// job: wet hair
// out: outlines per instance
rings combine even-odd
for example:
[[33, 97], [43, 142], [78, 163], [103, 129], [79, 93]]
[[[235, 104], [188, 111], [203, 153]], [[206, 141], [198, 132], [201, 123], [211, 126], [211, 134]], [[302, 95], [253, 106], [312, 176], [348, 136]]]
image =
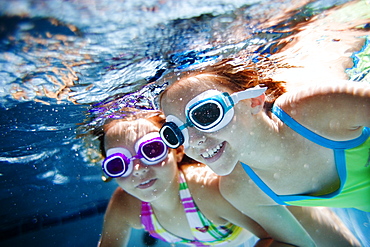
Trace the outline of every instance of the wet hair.
[[105, 142], [104, 144], [105, 133], [111, 128], [115, 125], [119, 123], [123, 123], [127, 128], [122, 128], [121, 132], [124, 132], [124, 135], [129, 135], [131, 131], [129, 126], [136, 125], [132, 127], [137, 131], [136, 133], [140, 135], [146, 133], [147, 131], [139, 120], [144, 119], [150, 122], [159, 129], [165, 122], [165, 117], [161, 111], [150, 110], [146, 110], [146, 111], [129, 108], [125, 107], [120, 110], [126, 112], [125, 117], [118, 119], [110, 119], [106, 120], [104, 125], [90, 130], [90, 134], [97, 137], [99, 141], [99, 148], [102, 155], [106, 158], [105, 147], [104, 149]]
[[[198, 83], [205, 84], [211, 80], [227, 87], [234, 92], [241, 91], [258, 85], [265, 86], [268, 88], [266, 92], [266, 105], [271, 105], [281, 95], [286, 92], [284, 81], [276, 81], [271, 78], [270, 77], [277, 68], [285, 67], [287, 66], [281, 64], [277, 61], [273, 61], [265, 57], [261, 57], [256, 61], [232, 58], [228, 58], [198, 70], [190, 71], [186, 72], [176, 80], [180, 82], [182, 86], [188, 89], [194, 88], [194, 83]], [[161, 97], [168, 92], [168, 88], [176, 85], [178, 83], [172, 83], [161, 96]]]

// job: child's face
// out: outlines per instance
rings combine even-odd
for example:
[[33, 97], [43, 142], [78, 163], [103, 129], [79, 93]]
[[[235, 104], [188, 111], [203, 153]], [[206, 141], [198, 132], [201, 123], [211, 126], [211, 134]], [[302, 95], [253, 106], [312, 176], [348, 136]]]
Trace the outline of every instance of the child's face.
[[[243, 108], [243, 104], [240, 101], [235, 107], [235, 113], [230, 123], [218, 131], [212, 132], [204, 132], [192, 127], [187, 128], [189, 135], [189, 147], [185, 149], [185, 153], [192, 158], [207, 165], [218, 175], [227, 175], [232, 172], [239, 159], [238, 154], [238, 147], [240, 147], [240, 133], [244, 128], [239, 124], [244, 121], [239, 114], [241, 108]], [[166, 93], [164, 93], [161, 99], [161, 106], [166, 116], [172, 115], [178, 118], [183, 122], [186, 123], [185, 108], [188, 102], [198, 95], [210, 89], [216, 89], [222, 92], [233, 93], [223, 85], [213, 82], [208, 85], [207, 83], [199, 83], [191, 87], [183, 87], [175, 85], [168, 89]]]
[[[120, 187], [128, 193], [143, 201], [150, 202], [157, 199], [172, 185], [177, 184], [173, 182], [177, 177], [177, 152], [174, 150], [169, 150], [167, 157], [162, 161], [153, 165], [146, 165], [139, 159], [133, 159], [133, 170], [131, 174], [126, 177], [118, 177], [116, 180]], [[130, 125], [126, 122], [119, 122], [110, 128], [108, 130], [105, 135], [105, 149], [106, 151], [112, 148], [122, 147], [128, 150], [132, 156], [136, 156], [135, 148], [135, 144], [140, 138], [149, 133], [158, 132], [158, 128], [148, 121], [144, 119], [136, 120], [141, 122], [139, 125], [135, 124]], [[139, 127], [142, 132], [138, 131]]]

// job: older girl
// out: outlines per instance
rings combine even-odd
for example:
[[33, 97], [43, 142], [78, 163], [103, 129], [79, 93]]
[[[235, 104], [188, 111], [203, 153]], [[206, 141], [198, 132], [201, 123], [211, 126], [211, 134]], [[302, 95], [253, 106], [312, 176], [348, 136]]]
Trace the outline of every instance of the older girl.
[[[244, 197], [253, 196], [256, 200], [248, 203], [263, 205], [273, 203], [285, 205], [345, 207], [351, 207], [370, 212], [370, 128], [370, 88], [369, 84], [339, 82], [335, 84], [312, 85], [283, 94], [273, 101], [282, 90], [277, 83], [269, 79], [260, 81], [252, 69], [243, 70], [230, 59], [200, 71], [191, 73], [174, 84], [162, 95], [161, 103], [168, 120], [161, 131], [163, 138], [171, 148], [183, 143], [187, 146], [186, 153], [193, 158], [208, 165], [218, 174], [226, 177], [222, 179], [221, 190], [235, 206], [239, 204], [246, 205], [240, 198], [241, 193]], [[270, 100], [266, 101], [265, 90]], [[265, 86], [259, 87], [260, 82]]]

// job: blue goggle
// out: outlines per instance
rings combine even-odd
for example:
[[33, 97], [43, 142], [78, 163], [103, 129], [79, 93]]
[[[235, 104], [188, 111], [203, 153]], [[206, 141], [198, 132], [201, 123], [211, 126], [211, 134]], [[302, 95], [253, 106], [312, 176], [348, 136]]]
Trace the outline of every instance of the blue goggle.
[[187, 128], [190, 127], [194, 127], [203, 132], [215, 132], [225, 127], [232, 119], [234, 115], [234, 111], [233, 107], [241, 100], [257, 97], [263, 94], [267, 88], [256, 86], [257, 87], [247, 89], [243, 91], [234, 93], [230, 95], [226, 92], [221, 92], [217, 90], [208, 90], [198, 95], [188, 102], [185, 108], [186, 124], [173, 115], [168, 115], [166, 118], [166, 122], [160, 130], [160, 136], [166, 145], [171, 148], [177, 148], [183, 144], [186, 149], [189, 145], [189, 136]]

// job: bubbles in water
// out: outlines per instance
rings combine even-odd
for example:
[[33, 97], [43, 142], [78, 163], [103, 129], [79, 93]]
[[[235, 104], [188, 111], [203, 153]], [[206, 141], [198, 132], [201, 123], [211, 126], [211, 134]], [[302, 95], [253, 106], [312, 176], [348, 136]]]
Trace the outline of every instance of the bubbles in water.
[[333, 120], [335, 119], [331, 120], [330, 119], [329, 125], [330, 129], [331, 129], [335, 130], [340, 128], [340, 122], [337, 120]]
[[312, 183], [314, 187], [318, 185], [316, 185], [318, 182], [318, 178], [317, 177], [313, 177], [311, 180]]

